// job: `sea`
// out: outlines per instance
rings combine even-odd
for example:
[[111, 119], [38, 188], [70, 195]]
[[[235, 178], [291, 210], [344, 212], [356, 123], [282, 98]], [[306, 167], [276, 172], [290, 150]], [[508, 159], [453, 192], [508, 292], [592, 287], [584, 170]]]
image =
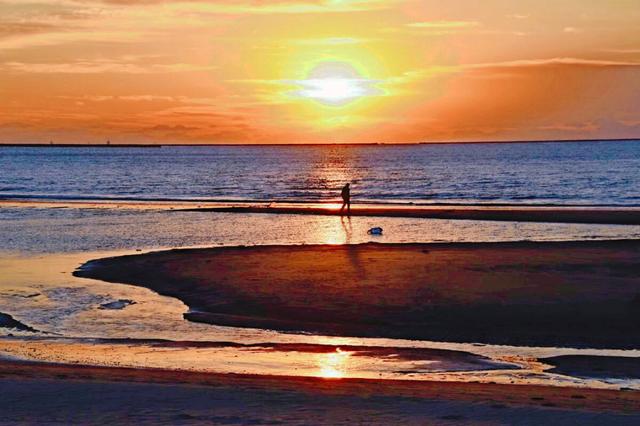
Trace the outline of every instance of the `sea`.
[[0, 147], [0, 198], [9, 199], [35, 198], [69, 200], [151, 200], [323, 202], [339, 200], [340, 187], [351, 181], [353, 202], [435, 204], [498, 204], [533, 205], [640, 206], [640, 141], [594, 141], [585, 142], [482, 143], [474, 144], [257, 146], [164, 146], [157, 148], [117, 147]]

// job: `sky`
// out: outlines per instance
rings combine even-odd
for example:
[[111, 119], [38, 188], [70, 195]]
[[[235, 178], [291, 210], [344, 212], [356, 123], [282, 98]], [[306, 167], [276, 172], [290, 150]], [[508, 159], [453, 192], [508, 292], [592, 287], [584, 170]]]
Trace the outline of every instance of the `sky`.
[[0, 143], [190, 143], [407, 143], [437, 141], [528, 140], [640, 137], [640, 5], [637, 0], [418, 0], [225, 0], [0, 0]]

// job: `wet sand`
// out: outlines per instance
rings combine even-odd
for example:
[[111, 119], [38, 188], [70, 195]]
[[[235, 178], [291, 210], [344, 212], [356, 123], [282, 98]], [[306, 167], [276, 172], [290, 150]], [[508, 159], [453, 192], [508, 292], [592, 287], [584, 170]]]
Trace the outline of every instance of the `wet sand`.
[[554, 366], [548, 372], [577, 377], [588, 378], [625, 379], [630, 379], [640, 380], [640, 357], [585, 356], [575, 355], [564, 355], [553, 357], [545, 358], [541, 361]]
[[[351, 206], [351, 216], [421, 218], [471, 220], [570, 223], [603, 224], [640, 225], [640, 207], [583, 206], [491, 205], [466, 205], [444, 204], [440, 205], [398, 204], [374, 204], [358, 203]], [[231, 201], [176, 201], [108, 200], [72, 200], [68, 201], [50, 200], [0, 200], [0, 208], [81, 208], [92, 209], [109, 208], [145, 210], [189, 211], [212, 212], [280, 214], [340, 215], [340, 203], [243, 202]]]
[[217, 374], [166, 370], [113, 368], [15, 362], [0, 360], [0, 410], [3, 414], [3, 423], [68, 423], [71, 418], [78, 424], [103, 424], [107, 422], [124, 422], [140, 424], [212, 424], [308, 424], [310, 420], [317, 424], [479, 424], [611, 424], [632, 425], [640, 421], [640, 392], [496, 384], [389, 381], [358, 379], [329, 379]]
[[73, 274], [77, 276], [147, 287], [161, 294], [179, 298], [192, 309], [184, 316], [189, 320], [224, 325], [351, 336], [382, 337], [537, 346], [588, 347], [634, 349], [640, 346], [637, 330], [640, 319], [640, 241], [594, 241], [590, 242], [427, 244], [368, 244], [341, 246], [273, 246], [175, 250], [90, 261]]
[[[480, 220], [503, 221], [602, 224], [614, 224], [635, 225], [640, 224], [640, 208], [575, 207], [525, 206], [457, 206], [453, 205], [431, 206], [396, 206], [352, 205], [350, 216], [365, 216], [419, 218], [463, 220]], [[203, 211], [249, 213], [292, 214], [331, 215], [342, 215], [337, 206], [272, 205], [258, 206], [249, 206], [202, 207], [193, 210]]]

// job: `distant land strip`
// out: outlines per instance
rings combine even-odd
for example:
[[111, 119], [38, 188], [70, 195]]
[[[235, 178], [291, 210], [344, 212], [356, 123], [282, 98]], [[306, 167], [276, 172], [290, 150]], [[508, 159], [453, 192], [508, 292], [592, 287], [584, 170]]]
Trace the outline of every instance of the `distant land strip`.
[[168, 143], [158, 144], [150, 143], [146, 144], [138, 143], [112, 143], [111, 144], [101, 143], [0, 143], [0, 147], [73, 147], [77, 148], [96, 147], [113, 147], [124, 148], [128, 147], [141, 148], [177, 147], [212, 146], [395, 146], [414, 145], [485, 144], [513, 144], [536, 143], [557, 143], [612, 142], [636, 142], [640, 141], [640, 137], [635, 138], [567, 139], [531, 140], [490, 140], [484, 141], [480, 140], [474, 141], [429, 141], [407, 142], [356, 142], [350, 143], [328, 142], [324, 143], [314, 142], [306, 143], [302, 142], [294, 143], [184, 143]]
[[23, 147], [46, 148], [88, 148], [86, 147], [95, 148], [161, 148], [163, 145], [153, 144], [116, 144], [118, 143], [108, 144], [104, 143], [98, 144], [84, 144], [62, 143], [0, 143], [0, 147]]

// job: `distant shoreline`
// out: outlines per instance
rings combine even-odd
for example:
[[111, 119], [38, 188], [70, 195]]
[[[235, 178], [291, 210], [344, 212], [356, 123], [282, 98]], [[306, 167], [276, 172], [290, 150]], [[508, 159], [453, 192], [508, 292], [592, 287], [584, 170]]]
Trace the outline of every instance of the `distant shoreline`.
[[638, 138], [617, 138], [595, 139], [569, 139], [547, 140], [522, 140], [502, 141], [496, 140], [480, 141], [432, 141], [410, 142], [369, 142], [335, 143], [330, 142], [324, 143], [235, 143], [204, 143], [200, 144], [186, 143], [166, 143], [158, 144], [124, 143], [120, 144], [116, 143], [109, 144], [65, 143], [0, 143], [0, 148], [5, 147], [62, 148], [150, 148], [173, 147], [218, 147], [241, 146], [260, 146], [279, 147], [302, 146], [386, 146], [441, 145], [496, 144], [553, 143], [577, 143], [600, 142], [640, 142], [640, 137]]
[[26, 143], [22, 144], [16, 143], [0, 143], [0, 147], [23, 147], [46, 148], [161, 148], [163, 145], [147, 144], [79, 144], [65, 143], [55, 144], [33, 143]]

